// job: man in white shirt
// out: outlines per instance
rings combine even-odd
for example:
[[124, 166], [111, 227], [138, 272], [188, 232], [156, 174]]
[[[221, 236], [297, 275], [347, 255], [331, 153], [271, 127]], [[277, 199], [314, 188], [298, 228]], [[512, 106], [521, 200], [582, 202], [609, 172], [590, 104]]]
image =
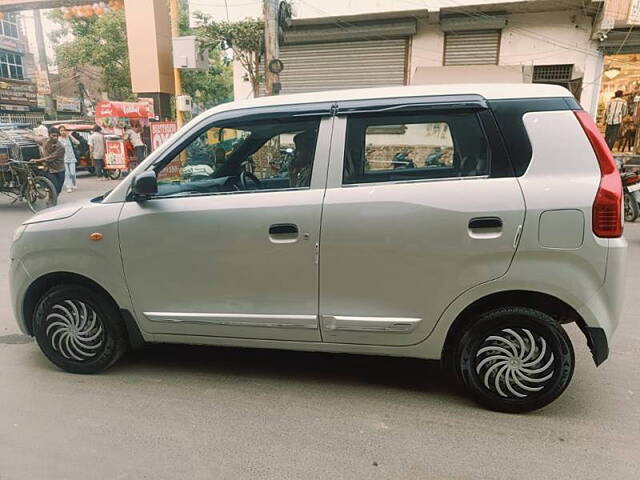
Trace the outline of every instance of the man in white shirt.
[[93, 133], [89, 136], [89, 142], [90, 156], [95, 167], [95, 173], [98, 178], [106, 178], [104, 171], [105, 145], [105, 141], [104, 136], [101, 131], [102, 130], [100, 126], [96, 125], [93, 129]]
[[139, 124], [128, 128], [125, 138], [130, 141], [134, 149], [138, 163], [144, 160], [146, 153], [146, 147], [142, 139], [142, 128]]
[[606, 128], [605, 137], [607, 143], [610, 149], [613, 149], [616, 140], [624, 117], [627, 115], [627, 101], [623, 98], [624, 92], [621, 90], [617, 90], [614, 95], [614, 97], [607, 106], [605, 113]]
[[40, 139], [45, 139], [47, 138], [49, 134], [48, 129], [45, 125], [42, 124], [42, 121], [38, 121], [36, 126], [33, 130], [33, 134]]

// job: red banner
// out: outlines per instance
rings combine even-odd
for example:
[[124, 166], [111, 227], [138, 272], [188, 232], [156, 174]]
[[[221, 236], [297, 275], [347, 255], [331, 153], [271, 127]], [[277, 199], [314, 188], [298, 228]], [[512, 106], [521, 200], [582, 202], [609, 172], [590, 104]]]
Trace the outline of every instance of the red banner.
[[177, 124], [174, 122], [155, 122], [149, 124], [151, 140], [151, 150], [154, 151], [159, 147], [174, 134], [176, 133], [177, 129]]
[[126, 102], [104, 101], [98, 103], [96, 107], [96, 118], [114, 117], [123, 118], [135, 118], [133, 119], [149, 118], [153, 116], [149, 110], [147, 102]]

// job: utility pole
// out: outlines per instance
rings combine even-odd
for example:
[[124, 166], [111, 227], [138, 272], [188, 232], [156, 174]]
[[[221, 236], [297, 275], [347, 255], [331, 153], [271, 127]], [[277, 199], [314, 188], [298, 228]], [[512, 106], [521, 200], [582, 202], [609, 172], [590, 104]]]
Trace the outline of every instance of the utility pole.
[[[181, 128], [184, 123], [182, 112], [177, 109], [177, 99], [179, 95], [182, 95], [182, 85], [180, 69], [174, 66], [173, 70], [174, 74], [174, 85], [176, 109], [176, 119], [177, 127]], [[170, 0], [171, 33], [173, 38], [180, 36], [179, 27], [180, 10], [179, 9], [178, 0]]]
[[[33, 10], [35, 31], [37, 51], [38, 51], [38, 67], [42, 75], [44, 75], [46, 82], [50, 90], [49, 73], [47, 57], [40, 10]], [[49, 89], [49, 94], [44, 95], [45, 101], [45, 110], [50, 117], [55, 117], [55, 109], [51, 92]]]
[[83, 83], [80, 80], [78, 83], [78, 91], [80, 99], [80, 115], [84, 117], [86, 113], [85, 104], [85, 97], [84, 92], [85, 88]]
[[265, 39], [265, 85], [266, 95], [277, 95], [280, 91], [280, 87], [279, 70], [273, 61], [279, 59], [278, 25], [278, 0], [263, 0], [263, 8]]

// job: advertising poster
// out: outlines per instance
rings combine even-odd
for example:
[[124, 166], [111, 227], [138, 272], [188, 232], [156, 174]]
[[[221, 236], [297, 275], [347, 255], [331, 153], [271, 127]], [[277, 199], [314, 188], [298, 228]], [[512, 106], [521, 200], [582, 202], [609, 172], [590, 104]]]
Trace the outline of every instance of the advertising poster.
[[149, 124], [151, 141], [151, 151], [154, 151], [173, 135], [177, 130], [177, 124], [174, 122], [155, 122]]
[[123, 141], [118, 141], [108, 140], [104, 143], [106, 144], [105, 165], [105, 169], [109, 170], [112, 169], [119, 169], [123, 170], [126, 169], [126, 153], [125, 146]]

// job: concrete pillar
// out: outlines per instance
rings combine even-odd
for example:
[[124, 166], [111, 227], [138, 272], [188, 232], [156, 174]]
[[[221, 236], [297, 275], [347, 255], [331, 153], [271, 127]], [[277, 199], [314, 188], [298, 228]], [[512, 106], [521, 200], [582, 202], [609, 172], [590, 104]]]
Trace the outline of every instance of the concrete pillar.
[[141, 96], [154, 98], [156, 115], [163, 117], [169, 117], [170, 95], [174, 95], [174, 87], [171, 26], [169, 6], [167, 0], [125, 0], [125, 11], [131, 73], [132, 90]]

